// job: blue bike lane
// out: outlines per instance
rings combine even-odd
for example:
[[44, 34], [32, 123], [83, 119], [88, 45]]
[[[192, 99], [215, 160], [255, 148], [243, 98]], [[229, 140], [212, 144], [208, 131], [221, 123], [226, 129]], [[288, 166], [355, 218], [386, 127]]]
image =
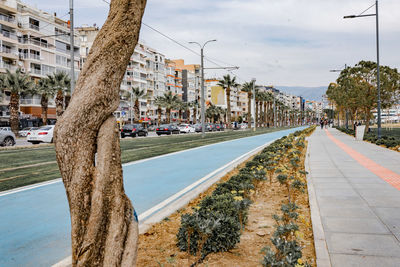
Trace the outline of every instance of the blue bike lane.
[[[70, 243], [70, 221], [68, 205], [63, 184], [59, 180], [52, 183], [30, 189], [0, 194], [0, 266], [49, 266], [58, 262], [71, 254]], [[132, 201], [139, 216], [151, 208], [212, 172], [246, 153], [271, 141], [303, 128], [297, 128], [224, 142], [132, 163], [123, 165], [125, 192]]]

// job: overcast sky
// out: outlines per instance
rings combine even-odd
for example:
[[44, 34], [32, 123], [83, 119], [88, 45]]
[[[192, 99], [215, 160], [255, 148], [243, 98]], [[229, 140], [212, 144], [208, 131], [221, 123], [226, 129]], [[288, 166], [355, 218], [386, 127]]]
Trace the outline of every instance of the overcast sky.
[[[352, 65], [361, 60], [376, 60], [375, 25], [375, 17], [342, 20], [343, 15], [359, 14], [373, 4], [374, 0], [200, 0], [148, 0], [144, 18], [144, 22], [197, 51], [198, 47], [188, 44], [189, 41], [203, 42], [212, 39], [219, 39], [216, 43], [208, 44], [204, 53], [222, 65], [230, 64], [241, 67], [236, 72], [241, 83], [255, 77], [258, 83], [268, 85], [309, 86], [325, 86], [336, 79], [338, 73], [330, 73], [329, 69], [341, 69], [345, 64]], [[380, 0], [380, 26], [381, 64], [400, 68], [400, 0]], [[191, 52], [177, 45], [143, 25], [140, 38], [148, 45], [156, 49], [171, 59], [183, 58], [188, 64], [199, 63], [199, 57]], [[87, 0], [83, 1], [75, 1], [76, 26], [87, 24], [103, 25], [108, 12], [108, 5], [101, 0]], [[57, 12], [58, 16], [68, 20], [68, 0], [28, 0], [27, 3], [49, 12]], [[222, 75], [226, 72], [207, 70], [208, 76]], [[206, 62], [206, 67], [215, 67], [212, 63]], [[365, 13], [376, 12], [374, 7]]]

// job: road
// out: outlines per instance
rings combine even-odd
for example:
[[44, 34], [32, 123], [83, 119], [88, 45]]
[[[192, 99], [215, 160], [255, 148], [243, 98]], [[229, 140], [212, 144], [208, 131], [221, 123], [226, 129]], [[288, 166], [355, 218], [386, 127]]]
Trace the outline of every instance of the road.
[[[48, 145], [46, 142], [46, 144], [44, 143], [34, 145], [26, 141], [26, 137], [19, 137], [16, 139], [16, 143], [15, 145], [16, 147], [20, 147], [33, 146]], [[159, 136], [155, 133], [157, 132], [151, 131], [153, 132], [148, 132], [148, 136], [145, 138], [154, 137], [165, 137], [169, 135], [163, 135]], [[192, 134], [201, 134], [199, 133], [189, 133]], [[180, 133], [185, 135], [188, 133]], [[124, 137], [127, 138], [127, 139], [132, 137]], [[238, 130], [241, 131], [246, 131], [244, 130]], [[211, 132], [214, 133], [219, 133], [217, 132]], [[140, 138], [144, 138], [142, 137], [137, 137]]]
[[[0, 193], [0, 266], [48, 266], [61, 260], [70, 255], [70, 226], [69, 211], [64, 189], [60, 180], [54, 180], [50, 183], [45, 185], [36, 185], [17, 191]], [[123, 165], [125, 191], [132, 202], [139, 216], [151, 208], [210, 173], [246, 153], [266, 143], [296, 131], [296, 129], [290, 129], [251, 137], [243, 138], [184, 151]]]

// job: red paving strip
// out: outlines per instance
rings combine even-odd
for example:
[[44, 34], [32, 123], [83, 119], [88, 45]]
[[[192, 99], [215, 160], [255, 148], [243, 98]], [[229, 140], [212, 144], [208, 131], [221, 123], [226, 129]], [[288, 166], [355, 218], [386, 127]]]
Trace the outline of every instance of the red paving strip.
[[400, 190], [400, 175], [378, 164], [350, 147], [332, 136], [332, 135], [329, 131], [325, 129], [328, 137], [337, 145], [354, 159], [361, 165], [366, 168], [379, 177], [384, 180], [397, 189]]

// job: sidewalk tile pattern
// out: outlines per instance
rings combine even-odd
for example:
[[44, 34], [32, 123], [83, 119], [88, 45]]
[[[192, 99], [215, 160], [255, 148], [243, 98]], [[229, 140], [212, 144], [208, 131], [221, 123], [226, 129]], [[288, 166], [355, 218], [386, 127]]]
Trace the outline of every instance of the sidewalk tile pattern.
[[317, 203], [317, 212], [320, 216], [331, 265], [335, 267], [360, 266], [379, 266], [396, 267], [400, 266], [400, 153], [383, 148], [369, 143], [357, 141], [353, 138], [333, 129], [325, 130], [317, 129], [309, 139], [308, 157], [306, 162], [309, 173], [308, 178], [314, 187]]

